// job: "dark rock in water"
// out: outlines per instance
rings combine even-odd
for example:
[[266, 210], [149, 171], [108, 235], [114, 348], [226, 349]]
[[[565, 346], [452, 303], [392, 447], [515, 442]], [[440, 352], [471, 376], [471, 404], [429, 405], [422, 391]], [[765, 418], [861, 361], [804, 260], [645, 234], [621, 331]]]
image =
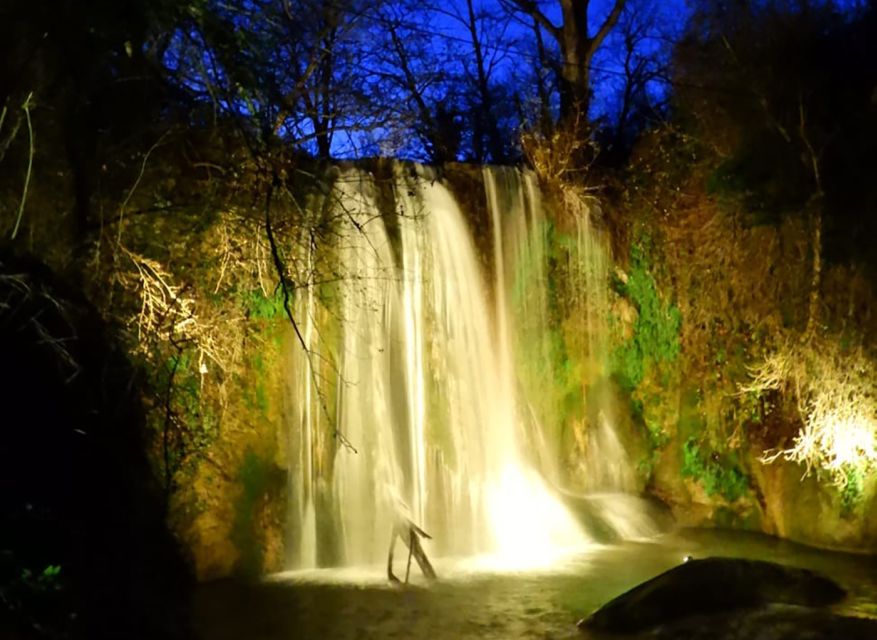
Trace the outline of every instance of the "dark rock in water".
[[877, 621], [873, 620], [841, 616], [824, 609], [814, 609], [797, 606], [781, 605], [769, 605], [755, 609], [738, 610], [710, 615], [698, 615], [678, 620], [629, 637], [636, 640], [858, 640], [874, 640], [877, 636]]
[[634, 588], [609, 602], [578, 624], [583, 628], [610, 632], [631, 633], [676, 620], [700, 614], [712, 614], [746, 608], [755, 608], [769, 604], [783, 604], [810, 607], [825, 605], [840, 601], [846, 595], [845, 591], [832, 580], [805, 569], [792, 568], [769, 562], [727, 558], [710, 558], [686, 562]]

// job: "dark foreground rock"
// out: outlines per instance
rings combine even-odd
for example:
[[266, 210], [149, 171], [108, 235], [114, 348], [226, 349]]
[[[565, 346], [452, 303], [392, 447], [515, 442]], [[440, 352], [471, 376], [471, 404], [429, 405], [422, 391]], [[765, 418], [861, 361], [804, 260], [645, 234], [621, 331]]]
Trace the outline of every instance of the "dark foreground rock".
[[627, 637], [633, 640], [837, 640], [877, 640], [877, 621], [836, 615], [827, 610], [785, 605], [768, 605], [755, 609], [747, 609], [708, 615], [698, 615], [682, 619]]
[[[756, 609], [772, 604], [797, 605], [801, 607], [812, 607], [836, 603], [845, 597], [845, 591], [833, 581], [808, 570], [792, 568], [769, 562], [726, 558], [710, 558], [701, 560], [693, 560], [672, 569], [634, 588], [609, 602], [579, 624], [580, 628], [613, 633], [631, 633], [653, 628], [696, 616], [721, 614], [742, 609]], [[792, 613], [785, 612], [794, 618], [800, 617], [797, 607]], [[757, 636], [732, 635], [727, 638]], [[870, 637], [877, 638], [872, 628]], [[821, 638], [835, 636], [812, 636]], [[655, 637], [676, 637], [663, 635]]]

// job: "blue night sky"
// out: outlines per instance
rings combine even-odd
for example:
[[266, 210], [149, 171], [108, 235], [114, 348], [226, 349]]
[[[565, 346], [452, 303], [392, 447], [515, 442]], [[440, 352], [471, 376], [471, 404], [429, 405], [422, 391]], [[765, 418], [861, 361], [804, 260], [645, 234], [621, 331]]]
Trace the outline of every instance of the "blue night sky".
[[[621, 19], [593, 59], [591, 81], [594, 97], [591, 106], [590, 118], [610, 124], [617, 122], [625, 81], [624, 74], [625, 48], [623, 34], [634, 29], [638, 34], [635, 55], [641, 56], [653, 70], [669, 62], [673, 44], [685, 30], [692, 12], [689, 0], [627, 0]], [[489, 14], [494, 17], [480, 21], [480, 39], [491, 68], [491, 85], [515, 89], [523, 96], [532, 98], [535, 92], [537, 71], [547, 78], [552, 74], [538, 63], [532, 26], [520, 16], [516, 17], [504, 9], [511, 0], [474, 0], [476, 14]], [[439, 0], [435, 3], [426, 3], [407, 13], [400, 7], [393, 17], [404, 25], [406, 41], [426, 52], [428, 60], [418, 71], [427, 75], [438, 70], [473, 75], [474, 56], [465, 20], [467, 0]], [[333, 153], [339, 157], [354, 157], [362, 155], [392, 155], [423, 160], [423, 147], [414, 139], [395, 146], [379, 138], [386, 131], [379, 126], [363, 132], [341, 126], [332, 142]], [[596, 32], [612, 8], [615, 0], [592, 0], [589, 7], [591, 33]], [[665, 79], [656, 78], [648, 82], [646, 93], [654, 109], [669, 96], [670, 87]], [[557, 25], [561, 25], [559, 0], [536, 0], [543, 12]], [[850, 10], [860, 7], [868, 0], [834, 0], [834, 4]], [[439, 103], [452, 99], [437, 81], [434, 96]], [[551, 37], [543, 31], [543, 40], [549, 49], [554, 44]], [[382, 69], [377, 68], [359, 70], [367, 74]]]
[[[591, 113], [592, 119], [602, 118], [609, 122], [616, 122], [623, 85], [624, 48], [620, 28], [627, 19], [642, 25], [641, 36], [636, 48], [638, 54], [658, 60], [669, 60], [672, 42], [684, 29], [689, 16], [686, 0], [666, 0], [660, 3], [649, 0], [628, 0], [620, 25], [612, 32], [596, 55], [592, 67], [592, 84], [594, 91]], [[476, 14], [481, 11], [494, 15], [495, 19], [483, 20], [480, 39], [493, 66], [491, 80], [494, 85], [519, 88], [532, 95], [535, 91], [534, 73], [539, 68], [545, 77], [551, 74], [538, 63], [534, 36], [531, 26], [504, 10], [502, 0], [474, 0]], [[426, 49], [436, 54], [431, 64], [438, 66], [443, 62], [448, 70], [471, 69], [474, 62], [470, 37], [463, 19], [466, 14], [466, 0], [444, 0], [433, 5], [424, 5], [424, 11], [400, 16], [405, 23], [410, 23], [409, 37], [417, 37]], [[371, 139], [374, 130], [361, 136], [355, 133], [339, 131], [334, 140], [333, 152], [342, 158], [376, 153], [421, 159], [422, 150], [416, 142], [411, 146], [387, 150]], [[612, 7], [613, 0], [593, 0], [589, 8], [592, 33], [602, 24]], [[543, 12], [557, 24], [561, 24], [559, 0], [538, 0]], [[649, 96], [658, 102], [668, 94], [668, 87], [662, 82], [654, 81], [649, 84]], [[551, 37], [544, 33], [543, 40], [548, 48], [553, 44]]]
[[[643, 55], [663, 57], [669, 56], [671, 43], [684, 29], [691, 13], [686, 0], [628, 0], [625, 14], [643, 25], [644, 34], [636, 49]], [[615, 113], [618, 96], [623, 87], [623, 70], [624, 48], [620, 32], [616, 29], [609, 37], [595, 57], [592, 68], [595, 99], [591, 117], [607, 116], [611, 119]], [[502, 67], [504, 73], [514, 75], [519, 65], [533, 63], [533, 35], [529, 27], [512, 20], [505, 27], [503, 40], [508, 43], [500, 54], [504, 55]], [[463, 24], [449, 16], [437, 12], [431, 25], [437, 34], [444, 34], [449, 42], [463, 43], [469, 40]], [[605, 19], [614, 4], [612, 0], [592, 0], [589, 10], [592, 34]], [[539, 3], [544, 13], [556, 23], [560, 25], [560, 3], [555, 0], [543, 0]], [[476, 0], [476, 6], [498, 14], [503, 12], [502, 0]], [[446, 0], [442, 4], [447, 13], [465, 13], [465, 0]], [[665, 89], [656, 84], [652, 89], [660, 94]], [[551, 37], [545, 36], [546, 44]]]
[[[467, 0], [427, 0], [421, 4], [411, 2], [385, 2], [357, 15], [342, 40], [351, 61], [338, 76], [340, 85], [368, 87], [361, 93], [367, 97], [352, 107], [345, 104], [333, 126], [331, 150], [335, 158], [385, 155], [426, 160], [424, 144], [415, 131], [417, 116], [409, 90], [396, 80], [402, 74], [386, 36], [387, 24], [396, 25], [399, 37], [404, 41], [422, 96], [432, 110], [447, 107], [451, 114], [467, 114], [475, 91], [475, 58], [467, 22]], [[623, 34], [636, 32], [633, 62], [639, 61], [647, 68], [646, 100], [636, 102], [637, 118], [662, 117], [661, 107], [670, 93], [667, 70], [675, 43], [686, 28], [692, 13], [693, 0], [627, 0], [621, 19], [596, 54], [591, 65], [591, 119], [611, 126], [617, 123], [626, 80], [624, 72], [627, 51]], [[514, 135], [523, 121], [529, 125], [539, 118], [537, 91], [540, 76], [551, 94], [553, 71], [539, 61], [532, 22], [526, 15], [506, 10], [514, 0], [473, 0], [481, 43], [489, 69], [489, 83], [494, 94], [493, 110], [501, 131]], [[208, 97], [210, 81], [222, 85], [227, 79], [222, 68], [206, 50], [197, 31], [177, 33], [175, 45], [168, 48], [165, 62], [170, 69], [188, 68], [184, 83]], [[259, 20], [259, 4], [246, 0], [238, 5], [219, 3], [237, 29], [250, 32], [247, 20]], [[301, 146], [313, 152], [313, 124], [304, 110], [283, 127], [294, 138], [305, 141]], [[593, 0], [589, 3], [591, 36], [595, 33], [613, 7], [615, 0]], [[561, 23], [559, 0], [534, 0], [545, 14], [559, 27]], [[225, 109], [248, 114], [258, 103], [223, 97]], [[826, 2], [850, 11], [865, 6], [868, 0], [808, 0], [812, 4]], [[290, 59], [303, 55], [294, 43], [295, 53], [279, 53], [275, 61], [281, 82]], [[547, 49], [557, 50], [552, 37], [543, 30], [542, 39]], [[797, 0], [749, 0], [752, 5]], [[379, 100], [369, 102], [368, 95], [379, 95]], [[552, 93], [557, 111], [557, 91]], [[301, 21], [307, 27], [309, 17]]]

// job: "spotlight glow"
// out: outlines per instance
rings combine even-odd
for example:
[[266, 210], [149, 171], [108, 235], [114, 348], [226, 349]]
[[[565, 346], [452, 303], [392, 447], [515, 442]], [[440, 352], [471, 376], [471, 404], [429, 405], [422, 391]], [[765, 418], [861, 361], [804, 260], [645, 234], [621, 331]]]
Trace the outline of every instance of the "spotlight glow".
[[508, 464], [503, 469], [496, 484], [488, 488], [489, 517], [493, 531], [497, 551], [491, 563], [496, 569], [522, 570], [550, 566], [563, 556], [576, 549], [580, 549], [588, 541], [579, 526], [562, 503], [556, 498], [538, 475], [515, 464]]

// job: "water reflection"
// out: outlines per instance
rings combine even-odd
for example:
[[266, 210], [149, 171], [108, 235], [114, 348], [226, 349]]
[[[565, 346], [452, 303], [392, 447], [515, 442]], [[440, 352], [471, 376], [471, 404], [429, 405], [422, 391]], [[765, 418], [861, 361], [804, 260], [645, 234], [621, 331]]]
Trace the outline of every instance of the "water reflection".
[[202, 640], [224, 640], [228, 639], [273, 640], [300, 638], [426, 638], [433, 640], [456, 638], [582, 638], [574, 622], [617, 594], [682, 562], [685, 556], [702, 557], [718, 555], [770, 560], [816, 570], [835, 579], [851, 593], [848, 598], [833, 609], [842, 614], [877, 617], [877, 561], [873, 558], [824, 552], [758, 535], [695, 530], [687, 530], [649, 542], [632, 542], [604, 546], [592, 545], [558, 558], [554, 566], [525, 571], [502, 571], [490, 565], [489, 557], [440, 560], [436, 567], [441, 580], [428, 588], [418, 575], [412, 587], [401, 589], [387, 585], [383, 567], [298, 571], [275, 576], [261, 585], [246, 587], [229, 583], [205, 586], [197, 598], [197, 621]]

